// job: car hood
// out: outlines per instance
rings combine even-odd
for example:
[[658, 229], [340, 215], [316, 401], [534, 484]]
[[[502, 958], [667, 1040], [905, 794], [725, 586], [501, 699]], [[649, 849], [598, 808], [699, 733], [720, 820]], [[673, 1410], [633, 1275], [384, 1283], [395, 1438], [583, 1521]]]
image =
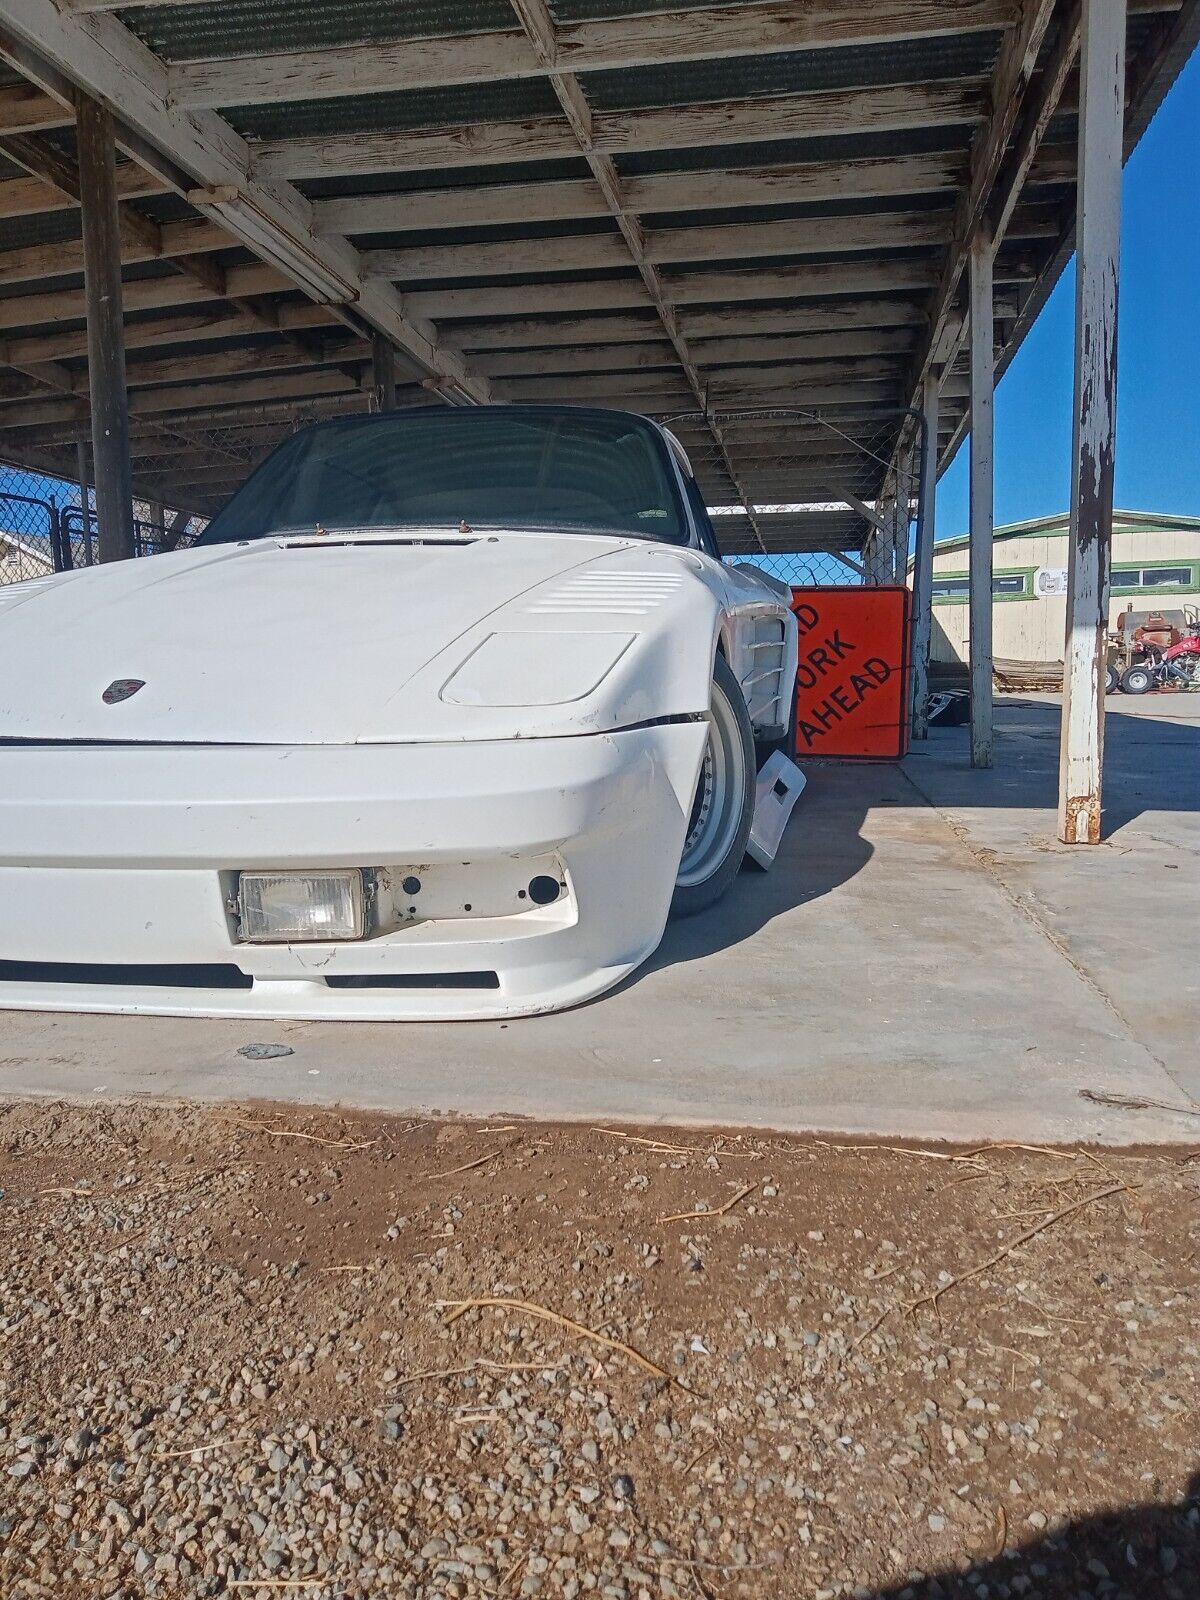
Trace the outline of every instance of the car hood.
[[[555, 593], [563, 576], [616, 559], [621, 569], [662, 568], [655, 555], [689, 559], [688, 553], [621, 539], [565, 534], [501, 533], [461, 537], [278, 538], [204, 548], [106, 565], [0, 591], [0, 740], [287, 744], [438, 741], [576, 731], [570, 706], [544, 729], [514, 709], [457, 704], [441, 695], [445, 683], [491, 632], [533, 612], [532, 627], [559, 629], [564, 648], [582, 630], [622, 629], [630, 640], [642, 630], [637, 611], [610, 615], [609, 586], [601, 581], [597, 602], [581, 615], [575, 602], [556, 619], [536, 603], [540, 592]], [[143, 684], [125, 698], [104, 697], [119, 680]]]

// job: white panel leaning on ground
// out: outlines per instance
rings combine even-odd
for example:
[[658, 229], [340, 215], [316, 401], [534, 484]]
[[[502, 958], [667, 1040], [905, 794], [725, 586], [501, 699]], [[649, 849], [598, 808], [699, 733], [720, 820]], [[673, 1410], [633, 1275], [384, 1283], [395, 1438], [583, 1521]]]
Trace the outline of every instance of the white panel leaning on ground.
[[669, 916], [706, 908], [729, 888], [748, 847], [759, 761], [787, 733], [797, 649], [788, 588], [753, 567], [724, 565], [685, 454], [666, 429], [626, 413], [553, 407], [440, 408], [343, 419], [294, 434], [242, 487], [193, 549], [12, 585], [0, 597], [0, 673], [26, 687], [0, 714], [5, 780], [0, 790], [0, 1006], [313, 1018], [480, 1018], [546, 1012], [588, 999], [615, 985], [657, 947]]

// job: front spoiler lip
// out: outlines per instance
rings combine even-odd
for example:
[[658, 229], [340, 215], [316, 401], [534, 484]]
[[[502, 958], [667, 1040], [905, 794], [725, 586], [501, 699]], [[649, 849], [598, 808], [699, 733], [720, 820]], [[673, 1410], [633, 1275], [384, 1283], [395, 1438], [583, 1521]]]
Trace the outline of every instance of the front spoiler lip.
[[[0, 898], [9, 900], [7, 927], [0, 925], [0, 958], [17, 961], [93, 964], [232, 962], [256, 981], [251, 990], [12, 980], [0, 982], [0, 1008], [313, 1020], [468, 1020], [537, 1014], [588, 1001], [620, 981], [653, 951], [663, 934], [706, 729], [691, 718], [688, 723], [605, 736], [432, 747], [408, 752], [377, 747], [196, 751], [192, 760], [161, 751], [98, 752], [82, 798], [75, 760], [61, 748], [14, 757], [7, 793], [0, 791]], [[233, 865], [266, 869], [385, 860], [472, 860], [493, 855], [541, 854], [559, 851], [577, 900], [572, 924], [540, 927], [526, 913], [507, 927], [428, 925], [405, 939], [340, 943], [323, 967], [321, 947], [235, 946], [230, 937], [219, 878]], [[331, 988], [320, 979], [364, 974], [430, 978], [428, 988]], [[495, 971], [498, 990], [435, 987], [439, 974]]]
[[585, 1003], [613, 988], [645, 961], [661, 939], [661, 932], [635, 958], [596, 968], [581, 977], [544, 987], [535, 995], [507, 996], [503, 988], [332, 989], [314, 981], [259, 982], [250, 990], [157, 987], [126, 990], [112, 985], [0, 984], [0, 1009], [43, 1012], [297, 1021], [376, 1022], [472, 1022], [544, 1015]]

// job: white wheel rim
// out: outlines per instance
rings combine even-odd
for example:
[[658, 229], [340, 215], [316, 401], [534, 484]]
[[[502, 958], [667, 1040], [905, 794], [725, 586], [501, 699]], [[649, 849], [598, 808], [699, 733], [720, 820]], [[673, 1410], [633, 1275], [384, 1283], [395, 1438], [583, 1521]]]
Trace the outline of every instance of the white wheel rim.
[[734, 710], [718, 685], [714, 684], [708, 721], [709, 734], [691, 812], [676, 886], [687, 888], [706, 881], [723, 863], [737, 836], [741, 822], [746, 768], [741, 732]]

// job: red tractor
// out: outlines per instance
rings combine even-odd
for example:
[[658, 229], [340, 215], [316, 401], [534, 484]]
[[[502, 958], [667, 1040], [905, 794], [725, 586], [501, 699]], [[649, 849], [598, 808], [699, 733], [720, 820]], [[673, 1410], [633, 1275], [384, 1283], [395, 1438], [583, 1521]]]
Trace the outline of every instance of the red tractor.
[[[1180, 634], [1178, 630], [1170, 630], [1178, 636], [1169, 642], [1144, 637], [1139, 640], [1143, 650], [1142, 657], [1127, 668], [1121, 676], [1120, 687], [1124, 693], [1139, 695], [1156, 688], [1200, 689], [1200, 622], [1193, 622]], [[1139, 629], [1136, 633], [1144, 635], [1147, 630]]]

